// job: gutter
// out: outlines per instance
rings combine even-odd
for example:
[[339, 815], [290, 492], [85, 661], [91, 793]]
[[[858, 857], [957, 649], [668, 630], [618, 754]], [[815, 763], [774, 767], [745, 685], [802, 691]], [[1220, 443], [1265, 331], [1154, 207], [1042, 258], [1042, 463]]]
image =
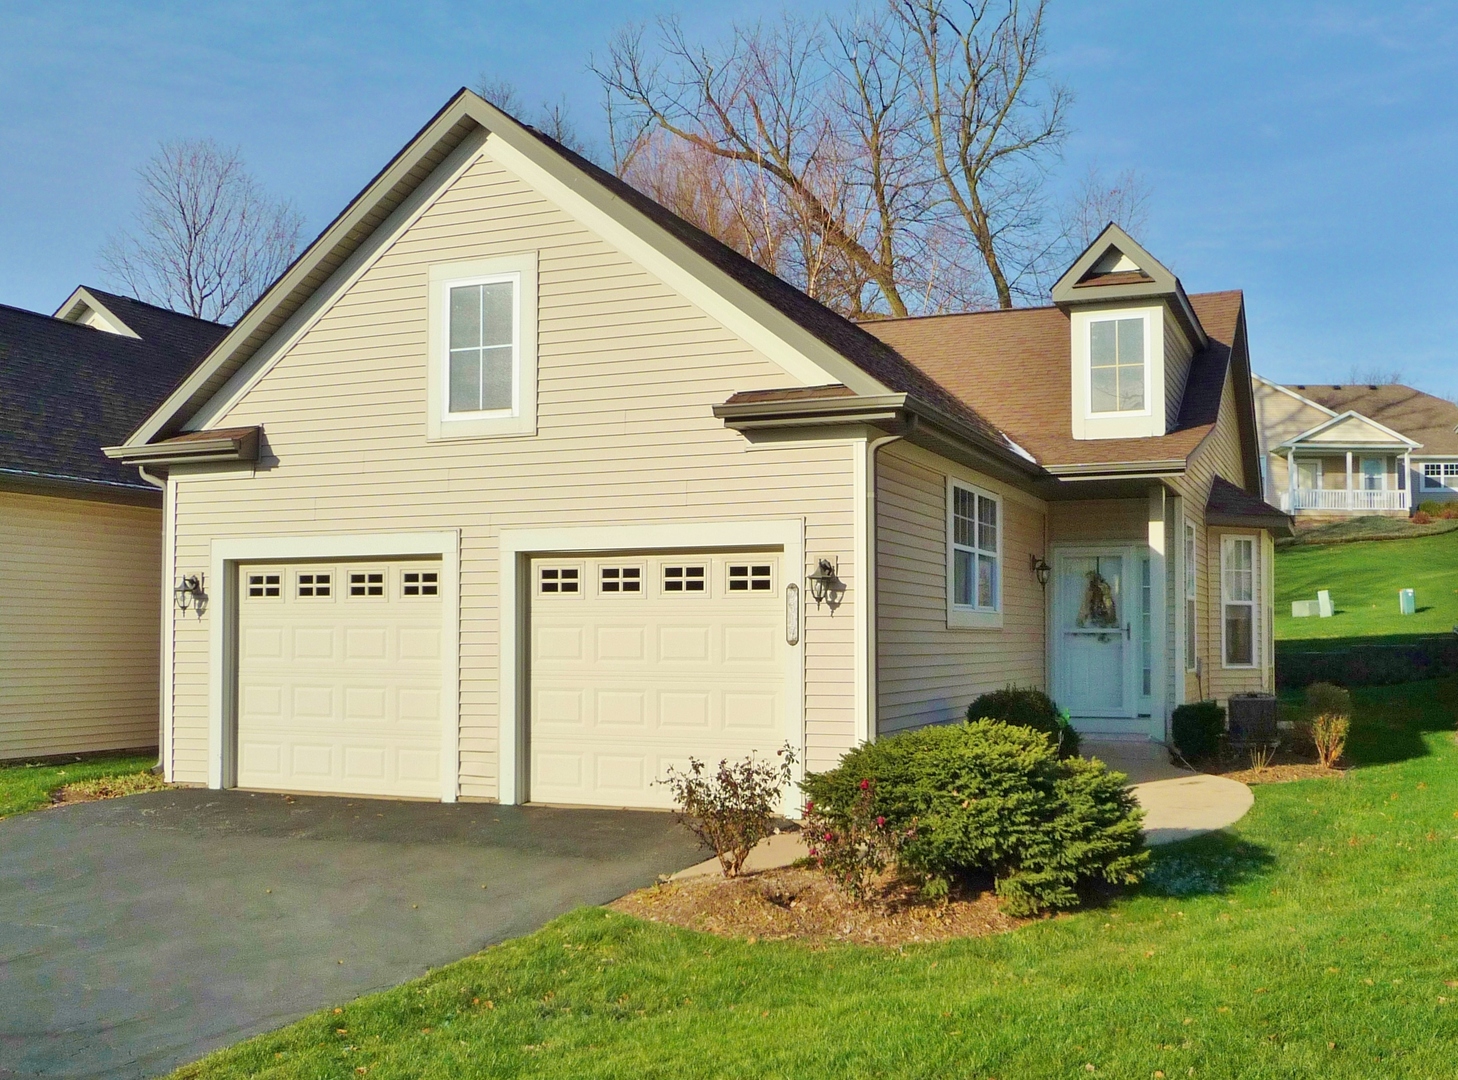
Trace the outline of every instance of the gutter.
[[1182, 475], [1187, 471], [1187, 458], [1173, 458], [1147, 461], [1050, 465], [1044, 466], [1045, 471], [1058, 479], [1074, 481], [1083, 480], [1157, 478]]

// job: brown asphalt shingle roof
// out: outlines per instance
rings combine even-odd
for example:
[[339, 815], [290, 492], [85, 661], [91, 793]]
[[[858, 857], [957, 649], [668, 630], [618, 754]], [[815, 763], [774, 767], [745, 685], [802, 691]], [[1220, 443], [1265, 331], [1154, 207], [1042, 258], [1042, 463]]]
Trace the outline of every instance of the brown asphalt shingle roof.
[[1338, 413], [1353, 410], [1423, 444], [1419, 454], [1458, 454], [1458, 405], [1407, 386], [1395, 383], [1372, 386], [1365, 384], [1328, 385], [1318, 384], [1288, 384], [1289, 389]]
[[1209, 346], [1194, 356], [1176, 429], [1165, 436], [1131, 439], [1075, 440], [1072, 435], [1071, 368], [1069, 316], [1053, 307], [877, 321], [863, 325], [1014, 440], [1045, 466], [1152, 461], [1187, 458], [1212, 429], [1216, 420], [1241, 311], [1242, 293], [1231, 291], [1195, 295], [1189, 298], [1209, 338]]
[[1250, 493], [1232, 483], [1223, 477], [1217, 475], [1213, 481], [1206, 507], [1206, 521], [1215, 525], [1249, 525], [1270, 528], [1288, 535], [1292, 532], [1292, 518], [1258, 496]]

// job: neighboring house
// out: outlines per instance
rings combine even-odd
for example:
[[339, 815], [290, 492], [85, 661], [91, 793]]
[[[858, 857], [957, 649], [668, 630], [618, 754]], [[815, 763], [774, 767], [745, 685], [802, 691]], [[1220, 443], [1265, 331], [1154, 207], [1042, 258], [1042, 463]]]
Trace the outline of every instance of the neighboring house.
[[1263, 460], [1264, 498], [1303, 519], [1314, 522], [1356, 514], [1404, 516], [1423, 501], [1458, 498], [1458, 405], [1401, 384], [1280, 385], [1255, 375], [1254, 388]]
[[853, 325], [581, 158], [463, 90], [384, 169], [113, 457], [167, 473], [165, 553], [172, 580], [204, 579], [202, 612], [168, 606], [162, 754], [169, 780], [220, 787], [594, 805], [666, 805], [665, 765], [794, 747], [808, 769], [825, 769], [856, 743], [909, 726], [957, 719], [976, 694], [1014, 682], [1049, 688], [1082, 730], [1161, 740], [1176, 702], [1271, 687], [1272, 532], [1289, 532], [1289, 519], [1261, 501], [1241, 294], [1187, 296], [1170, 272], [1112, 225], [1055, 287], [1056, 308]]
[[0, 760], [158, 745], [159, 587], [167, 581], [162, 572], [162, 492], [130, 469], [108, 460], [100, 449], [129, 433], [221, 337], [227, 328], [84, 287], [77, 290], [54, 316], [0, 306]]

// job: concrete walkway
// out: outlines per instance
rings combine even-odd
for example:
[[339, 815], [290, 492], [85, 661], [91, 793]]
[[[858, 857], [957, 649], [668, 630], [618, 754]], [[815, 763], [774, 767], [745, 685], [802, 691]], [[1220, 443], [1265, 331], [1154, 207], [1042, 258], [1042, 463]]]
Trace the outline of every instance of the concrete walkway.
[[[1183, 840], [1229, 826], [1244, 816], [1253, 803], [1253, 794], [1245, 784], [1226, 778], [1195, 772], [1173, 764], [1165, 747], [1153, 742], [1085, 739], [1080, 750], [1084, 756], [1098, 758], [1112, 769], [1129, 776], [1130, 787], [1146, 814], [1144, 826], [1146, 845], [1157, 846]], [[800, 832], [772, 835], [751, 851], [744, 869], [754, 871], [785, 867], [808, 853]], [[675, 880], [720, 874], [719, 862], [711, 858], [672, 875]]]

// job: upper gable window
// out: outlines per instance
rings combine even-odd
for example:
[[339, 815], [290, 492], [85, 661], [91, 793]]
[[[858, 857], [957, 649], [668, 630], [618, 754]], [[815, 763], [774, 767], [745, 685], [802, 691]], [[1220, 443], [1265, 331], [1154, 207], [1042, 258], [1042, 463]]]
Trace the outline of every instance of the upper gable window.
[[1142, 316], [1089, 320], [1089, 413], [1100, 415], [1146, 411], [1148, 397], [1146, 319]]
[[428, 437], [436, 439], [531, 435], [536, 431], [537, 266], [535, 253], [474, 262], [436, 265], [430, 268], [430, 297]]

